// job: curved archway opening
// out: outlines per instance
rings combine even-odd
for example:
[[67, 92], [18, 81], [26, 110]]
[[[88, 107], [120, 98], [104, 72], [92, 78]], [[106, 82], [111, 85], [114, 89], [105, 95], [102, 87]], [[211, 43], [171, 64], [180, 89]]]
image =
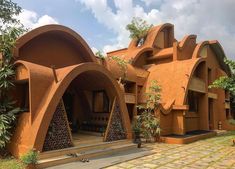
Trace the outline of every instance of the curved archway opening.
[[[113, 118], [113, 111], [114, 103], [116, 103], [120, 106], [119, 111], [118, 119], [121, 127], [116, 134], [125, 132], [125, 135], [119, 136], [118, 139], [125, 139], [127, 138], [125, 117], [123, 117], [123, 108], [121, 108], [120, 97], [119, 92], [110, 78], [104, 73], [100, 72], [96, 70], [88, 70], [83, 72], [82, 72], [75, 77], [66, 88], [64, 92], [60, 102], [56, 109], [49, 126], [43, 145], [43, 151], [47, 151], [69, 147], [73, 145], [75, 146], [79, 144], [86, 144], [88, 140], [96, 143], [98, 142], [102, 142], [106, 133], [109, 128], [113, 128], [110, 122]], [[64, 106], [64, 110], [61, 110], [61, 100]], [[62, 129], [61, 125], [55, 125], [58, 124], [64, 124], [63, 126], [68, 126], [63, 128]], [[57, 141], [56, 145], [52, 145], [51, 142]], [[54, 132], [56, 137], [52, 138]], [[55, 133], [61, 131], [59, 135]], [[71, 144], [63, 144], [65, 143], [69, 143], [69, 140]], [[58, 113], [58, 111], [62, 111], [62, 113]], [[66, 118], [63, 118], [65, 114]], [[115, 101], [117, 97], [117, 102]]]
[[189, 109], [187, 113], [185, 121], [186, 121], [186, 132], [198, 131], [203, 130], [208, 130], [208, 114], [205, 112], [208, 112], [208, 98], [206, 94], [207, 92], [207, 75], [206, 62], [202, 60], [195, 68], [190, 79], [189, 84], [188, 90], [187, 92], [186, 103], [189, 107]]
[[82, 131], [93, 132], [100, 133], [101, 136], [105, 132], [108, 122], [113, 102], [115, 97], [115, 93], [112, 89], [111, 84], [107, 80], [105, 76], [94, 71], [88, 71], [81, 74], [73, 80], [69, 86], [66, 90], [63, 96], [63, 100], [72, 133], [76, 134]]

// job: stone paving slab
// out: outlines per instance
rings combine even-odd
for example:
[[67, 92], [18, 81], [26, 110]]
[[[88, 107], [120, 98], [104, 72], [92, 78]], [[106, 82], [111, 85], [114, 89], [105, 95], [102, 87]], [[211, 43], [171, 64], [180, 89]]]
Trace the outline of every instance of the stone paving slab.
[[203, 140], [198, 141], [190, 144], [184, 145], [164, 144], [162, 143], [148, 144], [147, 147], [151, 148], [154, 154], [136, 159], [118, 164], [113, 166], [107, 167], [107, 169], [156, 169], [154, 168], [161, 169], [235, 169], [235, 148], [232, 144], [232, 139], [235, 139], [235, 131], [228, 133], [211, 138]]

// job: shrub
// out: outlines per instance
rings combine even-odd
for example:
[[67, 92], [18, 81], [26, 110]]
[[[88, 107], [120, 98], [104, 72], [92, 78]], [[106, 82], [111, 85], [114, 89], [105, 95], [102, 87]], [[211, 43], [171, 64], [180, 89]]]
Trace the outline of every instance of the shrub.
[[234, 125], [235, 125], [235, 119], [230, 119], [228, 120], [229, 124]]
[[1, 33], [0, 40], [0, 52], [2, 55], [2, 60], [0, 60], [0, 149], [4, 148], [6, 145], [10, 140], [12, 129], [13, 128], [16, 117], [16, 112], [17, 114], [20, 110], [21, 109], [15, 107], [15, 102], [10, 99], [9, 96], [9, 91], [14, 85], [13, 83], [15, 74], [12, 63], [13, 61], [13, 49], [15, 45], [16, 41], [17, 38], [22, 34], [24, 30], [21, 28], [8, 28], [4, 30], [1, 30], [0, 35]]
[[158, 86], [157, 81], [153, 81], [152, 80], [151, 85], [149, 88], [149, 92], [147, 94], [146, 92], [147, 101], [146, 99], [146, 104], [137, 106], [138, 109], [142, 110], [142, 111], [141, 115], [137, 117], [137, 121], [136, 121], [141, 127], [140, 132], [141, 130], [141, 133], [144, 137], [147, 140], [151, 138], [155, 138], [160, 135], [160, 123], [159, 119], [155, 116], [155, 111], [158, 107], [160, 100], [161, 96], [160, 93], [161, 89], [159, 85]]
[[31, 164], [36, 164], [38, 159], [38, 152], [33, 150], [29, 150], [29, 152], [28, 152], [24, 155], [21, 156], [20, 159], [23, 163], [28, 165]]

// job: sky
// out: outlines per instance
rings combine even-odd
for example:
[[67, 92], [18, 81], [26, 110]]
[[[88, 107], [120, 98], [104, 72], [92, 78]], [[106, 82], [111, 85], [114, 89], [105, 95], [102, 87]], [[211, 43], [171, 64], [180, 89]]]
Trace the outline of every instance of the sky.
[[83, 37], [94, 52], [99, 50], [105, 52], [122, 48], [127, 47], [130, 41], [129, 37], [129, 33], [125, 28], [128, 23], [130, 23], [133, 17], [140, 17], [145, 20], [150, 24], [156, 25], [164, 23], [170, 23], [174, 24], [175, 34], [176, 39], [179, 41], [185, 36], [191, 34], [197, 35], [197, 43], [206, 40], [218, 40], [224, 48], [225, 53], [228, 58], [235, 60], [235, 0], [12, 0], [22, 7], [23, 11], [18, 17], [23, 24], [29, 28], [35, 28], [42, 25], [49, 24], [60, 24], [71, 28]]

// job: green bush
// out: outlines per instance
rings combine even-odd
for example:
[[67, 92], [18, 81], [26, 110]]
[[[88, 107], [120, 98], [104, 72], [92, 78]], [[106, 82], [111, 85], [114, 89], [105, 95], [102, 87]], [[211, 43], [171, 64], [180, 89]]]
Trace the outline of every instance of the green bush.
[[3, 149], [10, 140], [13, 126], [14, 126], [16, 118], [16, 114], [20, 111], [20, 109], [15, 107], [15, 103], [9, 96], [10, 90], [14, 85], [13, 83], [15, 75], [15, 72], [13, 68], [13, 49], [15, 45], [16, 41], [17, 38], [23, 33], [23, 29], [19, 28], [9, 28], [4, 30], [0, 30], [0, 52], [2, 55], [2, 60], [0, 60], [0, 149]]
[[142, 111], [141, 115], [137, 117], [136, 123], [138, 123], [138, 126], [141, 126], [140, 131], [146, 140], [148, 140], [152, 138], [157, 138], [160, 134], [161, 129], [160, 128], [160, 120], [156, 117], [155, 112], [159, 105], [161, 96], [160, 94], [161, 90], [161, 88], [157, 83], [157, 81], [153, 81], [152, 80], [151, 85], [149, 88], [149, 92], [146, 93], [146, 104], [137, 106], [138, 109], [142, 110]]
[[23, 163], [28, 165], [29, 164], [36, 164], [38, 159], [38, 152], [33, 150], [30, 150], [29, 152], [24, 155], [21, 156], [20, 159]]
[[235, 125], [235, 119], [230, 119], [228, 120], [229, 124], [234, 125]]
[[13, 158], [9, 158], [1, 159], [0, 157], [0, 169], [25, 169], [26, 167], [27, 166], [18, 160]]
[[14, 123], [16, 119], [16, 115], [20, 110], [19, 108], [15, 108], [14, 106], [15, 102], [11, 101], [6, 98], [2, 100], [1, 99], [0, 106], [0, 149], [4, 148], [9, 141], [10, 141], [11, 133], [13, 127], [15, 123]]

